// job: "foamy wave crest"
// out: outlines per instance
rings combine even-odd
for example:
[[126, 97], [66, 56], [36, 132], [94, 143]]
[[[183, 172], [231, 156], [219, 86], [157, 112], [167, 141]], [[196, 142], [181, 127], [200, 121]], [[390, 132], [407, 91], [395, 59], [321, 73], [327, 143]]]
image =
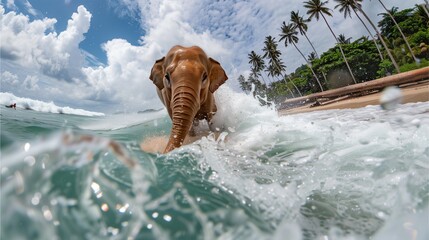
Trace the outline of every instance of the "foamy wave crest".
[[18, 97], [10, 93], [0, 92], [0, 104], [7, 105], [11, 104], [16, 103], [17, 108], [22, 108], [42, 112], [56, 113], [65, 114], [70, 114], [88, 116], [104, 116], [104, 113], [94, 112], [88, 111], [81, 109], [74, 109], [67, 106], [65, 107], [60, 107], [54, 104], [54, 102], [45, 102], [28, 98], [24, 98]]
[[239, 93], [234, 91], [230, 88], [225, 86], [220, 88], [215, 94], [217, 110], [213, 120], [214, 127], [225, 130], [233, 130], [236, 128], [245, 128], [249, 126], [241, 124], [248, 123], [250, 119], [250, 121], [255, 122], [259, 122], [260, 120], [273, 119], [279, 118], [277, 112], [272, 108], [260, 105], [259, 101], [252, 96], [243, 93]]

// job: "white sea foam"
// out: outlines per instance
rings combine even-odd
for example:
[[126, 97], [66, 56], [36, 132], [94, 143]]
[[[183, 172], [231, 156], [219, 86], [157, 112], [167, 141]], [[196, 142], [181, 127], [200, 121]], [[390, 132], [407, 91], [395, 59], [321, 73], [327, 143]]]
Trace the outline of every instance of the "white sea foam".
[[16, 108], [30, 109], [36, 111], [53, 113], [70, 114], [86, 116], [104, 116], [104, 113], [94, 112], [89, 111], [81, 109], [76, 109], [68, 107], [69, 106], [63, 107], [58, 106], [53, 102], [45, 102], [28, 98], [23, 98], [15, 96], [11, 93], [5, 92], [0, 92], [0, 104], [5, 105], [10, 105], [16, 103]]
[[[169, 205], [176, 211], [193, 215], [208, 237], [216, 231], [220, 238], [236, 239], [248, 234], [248, 239], [289, 239], [295, 240], [310, 239], [332, 239], [349, 240], [374, 238], [378, 240], [391, 239], [428, 239], [427, 217], [428, 209], [426, 198], [428, 186], [427, 172], [429, 164], [429, 103], [404, 104], [388, 111], [382, 110], [380, 106], [371, 106], [359, 109], [335, 110], [280, 116], [272, 109], [259, 106], [258, 101], [244, 94], [236, 93], [227, 88], [221, 88], [216, 97], [218, 109], [214, 122], [223, 132], [218, 140], [210, 136], [175, 150], [167, 155], [147, 155], [137, 149], [132, 155], [136, 154], [141, 162], [154, 167], [148, 173], [159, 184], [173, 180], [178, 184], [152, 185], [155, 187], [173, 185], [162, 197], [154, 197], [147, 190], [152, 183], [138, 180], [131, 183], [141, 196], [135, 199], [127, 193], [115, 198], [109, 198], [125, 191], [115, 183], [125, 175], [107, 153], [102, 155], [106, 158], [97, 166], [106, 174], [92, 173], [91, 179], [105, 189], [99, 203], [126, 201], [136, 218], [128, 220], [119, 234], [127, 235], [127, 226], [141, 227], [144, 214], [135, 215], [133, 210], [142, 209], [151, 212], [154, 221], [147, 225], [151, 229], [163, 229], [165, 233], [176, 231], [159, 226], [155, 218], [162, 219], [167, 223], [176, 221], [178, 215], [157, 215]], [[57, 200], [55, 195], [40, 196], [40, 191], [26, 172], [10, 171], [19, 158], [29, 165], [46, 163], [25, 156], [32, 155], [44, 155], [58, 146], [40, 142], [22, 145], [24, 152], [14, 151], [14, 158], [6, 156], [6, 168], [2, 168], [2, 173], [9, 172], [21, 187], [24, 179], [31, 185], [22, 192], [32, 200], [26, 208], [44, 210], [43, 200]], [[91, 130], [110, 130], [128, 127], [153, 120], [153, 124], [142, 124], [141, 131], [152, 131], [154, 126], [167, 127], [167, 113], [163, 110], [143, 114], [115, 115], [92, 119], [80, 127]], [[59, 147], [75, 154], [69, 161], [75, 164], [76, 159], [85, 160], [101, 149], [95, 140], [95, 152], [86, 141], [71, 149], [66, 146]], [[230, 205], [226, 202], [221, 203], [204, 200], [204, 190], [222, 197], [233, 196], [238, 204]], [[75, 214], [80, 217], [101, 210], [85, 202], [81, 211]], [[201, 211], [206, 203], [227, 204], [211, 212]], [[190, 195], [187, 189], [197, 189], [197, 183], [206, 181], [206, 177], [211, 184]], [[18, 201], [8, 197], [2, 209], [12, 210]], [[130, 134], [134, 127], [120, 133], [124, 141], [134, 141]], [[176, 196], [183, 195], [191, 208], [176, 204]], [[257, 214], [257, 218], [244, 214], [243, 208]], [[270, 225], [272, 232], [259, 230], [260, 226]], [[48, 218], [44, 217], [42, 221], [45, 226], [53, 226]], [[21, 229], [6, 228], [9, 232], [22, 233]], [[157, 232], [153, 235], [160, 239], [169, 239]], [[33, 225], [37, 225], [41, 220], [34, 218]], [[12, 195], [18, 192], [14, 189], [8, 189]], [[91, 154], [80, 150], [90, 148]], [[188, 180], [192, 183], [192, 188], [187, 187]], [[60, 224], [66, 230], [70, 225]], [[264, 224], [253, 223], [262, 219]], [[69, 159], [61, 154], [59, 159]], [[112, 139], [119, 136], [112, 132]], [[203, 171], [203, 180], [200, 175], [198, 171]], [[51, 143], [59, 144], [56, 138]], [[175, 178], [176, 173], [184, 177]], [[221, 221], [214, 225], [219, 216]], [[91, 191], [77, 191], [82, 194]], [[102, 230], [94, 234], [104, 234]], [[108, 195], [109, 190], [116, 194]], [[56, 158], [50, 159], [57, 164]], [[39, 168], [34, 168], [37, 174]], [[146, 175], [137, 173], [141, 177]]]
[[133, 126], [143, 123], [151, 121], [162, 118], [167, 116], [167, 113], [165, 109], [153, 112], [149, 112], [138, 114], [136, 113], [126, 114], [110, 115], [103, 118], [98, 119], [94, 119], [93, 121], [86, 122], [78, 126], [82, 129], [89, 130], [116, 130]]
[[[214, 171], [210, 179], [220, 185], [223, 189], [242, 197], [242, 202], [251, 205], [257, 205], [270, 222], [297, 222], [302, 211], [314, 212], [321, 211], [334, 215], [341, 215], [344, 219], [344, 224], [357, 234], [347, 234], [335, 230], [335, 224], [343, 224], [332, 220], [332, 228], [325, 237], [336, 239], [362, 239], [361, 234], [377, 231], [377, 222], [380, 218], [387, 221], [386, 226], [377, 233], [377, 239], [390, 239], [389, 231], [404, 220], [417, 218], [411, 231], [417, 232], [425, 239], [429, 232], [421, 227], [421, 209], [415, 214], [409, 212], [410, 208], [415, 208], [419, 201], [418, 190], [424, 185], [422, 175], [415, 174], [428, 164], [429, 140], [429, 103], [415, 103], [399, 105], [394, 110], [386, 111], [379, 106], [370, 106], [358, 109], [330, 110], [283, 116], [278, 116], [276, 111], [259, 105], [258, 101], [242, 93], [236, 93], [227, 88], [221, 88], [217, 93], [216, 100], [218, 111], [214, 119], [215, 126], [228, 134], [226, 142], [205, 138], [191, 146], [184, 148], [197, 150], [202, 156], [201, 161]], [[278, 231], [292, 232], [298, 237], [290, 239], [300, 239], [299, 227], [280, 225]], [[359, 214], [370, 213], [371, 218], [365, 221], [347, 211], [355, 206]], [[405, 237], [409, 229], [396, 229], [395, 232]], [[313, 196], [322, 196], [329, 199], [312, 200]], [[336, 203], [337, 209], [329, 206], [330, 201]], [[324, 238], [320, 234], [314, 238]], [[367, 225], [366, 221], [374, 221]], [[337, 200], [328, 198], [334, 196]], [[396, 216], [395, 211], [401, 212]]]
[[226, 128], [234, 129], [238, 127], [240, 123], [247, 122], [251, 119], [257, 120], [258, 119], [274, 119], [278, 117], [277, 113], [274, 109], [262, 106], [260, 106], [259, 101], [252, 97], [252, 96], [241, 93], [234, 92], [233, 90], [225, 86], [220, 88], [215, 94], [216, 103], [217, 107], [217, 111], [214, 117], [213, 121], [216, 128], [223, 129], [228, 129]]

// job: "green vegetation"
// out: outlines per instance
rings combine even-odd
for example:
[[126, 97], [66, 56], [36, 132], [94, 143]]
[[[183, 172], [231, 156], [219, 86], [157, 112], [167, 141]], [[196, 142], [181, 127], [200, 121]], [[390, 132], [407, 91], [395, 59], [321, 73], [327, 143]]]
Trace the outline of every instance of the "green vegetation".
[[[269, 102], [279, 103], [290, 97], [296, 97], [367, 81], [393, 74], [429, 66], [429, 12], [423, 4], [417, 5], [413, 8], [401, 10], [395, 7], [389, 10], [385, 8], [382, 0], [377, 1], [388, 11], [378, 14], [383, 17], [376, 25], [369, 19], [361, 5], [362, 0], [334, 0], [337, 4], [336, 9], [346, 17], [356, 16], [371, 35], [370, 27], [366, 26], [362, 18], [366, 19], [370, 23], [372, 30], [376, 32], [376, 37], [370, 37], [365, 36], [353, 41], [343, 34], [335, 35], [325, 18], [331, 16], [333, 11], [325, 7], [327, 1], [310, 0], [303, 3], [307, 10], [307, 19], [299, 15], [299, 12], [292, 11], [290, 22], [283, 22], [279, 35], [279, 41], [273, 36], [266, 36], [261, 55], [254, 51], [248, 54], [251, 72], [247, 79], [241, 75], [238, 80], [243, 91], [261, 96], [266, 96]], [[327, 37], [335, 37], [336, 43], [333, 47], [321, 54], [317, 53], [310, 40], [312, 36], [307, 34], [307, 23], [312, 20], [320, 20], [324, 20], [332, 35]], [[300, 66], [292, 73], [286, 75], [286, 67], [283, 62], [279, 46], [287, 47], [293, 46], [304, 59], [305, 65]], [[300, 36], [304, 36], [308, 43], [310, 43], [314, 52], [304, 53], [300, 50], [298, 44]], [[266, 102], [260, 99], [261, 103]], [[306, 58], [304, 54], [309, 54]]]

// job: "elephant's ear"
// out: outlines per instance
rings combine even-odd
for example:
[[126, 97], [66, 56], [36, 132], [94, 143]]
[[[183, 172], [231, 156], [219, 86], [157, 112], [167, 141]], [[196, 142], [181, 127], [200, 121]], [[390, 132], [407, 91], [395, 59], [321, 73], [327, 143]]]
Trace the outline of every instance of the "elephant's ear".
[[221, 66], [220, 63], [215, 60], [209, 57], [211, 68], [209, 79], [210, 79], [210, 84], [209, 88], [210, 92], [214, 93], [228, 78], [224, 70]]
[[164, 75], [164, 71], [163, 66], [165, 57], [162, 58], [157, 60], [156, 61], [154, 65], [153, 65], [149, 79], [152, 80], [155, 85], [161, 90], [164, 88], [163, 81]]

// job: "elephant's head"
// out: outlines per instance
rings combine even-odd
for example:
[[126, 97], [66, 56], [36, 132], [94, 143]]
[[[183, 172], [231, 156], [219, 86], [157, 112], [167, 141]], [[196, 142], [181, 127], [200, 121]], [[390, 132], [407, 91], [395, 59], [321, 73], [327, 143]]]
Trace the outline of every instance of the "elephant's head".
[[225, 72], [219, 63], [206, 55], [202, 49], [196, 46], [188, 48], [180, 46], [175, 46], [168, 52], [166, 56], [156, 61], [151, 71], [150, 79], [156, 85], [159, 96], [166, 107], [172, 121], [172, 129], [165, 153], [181, 146], [192, 125], [194, 119], [197, 115], [212, 114], [216, 109], [214, 103], [213, 94], [227, 79]]

